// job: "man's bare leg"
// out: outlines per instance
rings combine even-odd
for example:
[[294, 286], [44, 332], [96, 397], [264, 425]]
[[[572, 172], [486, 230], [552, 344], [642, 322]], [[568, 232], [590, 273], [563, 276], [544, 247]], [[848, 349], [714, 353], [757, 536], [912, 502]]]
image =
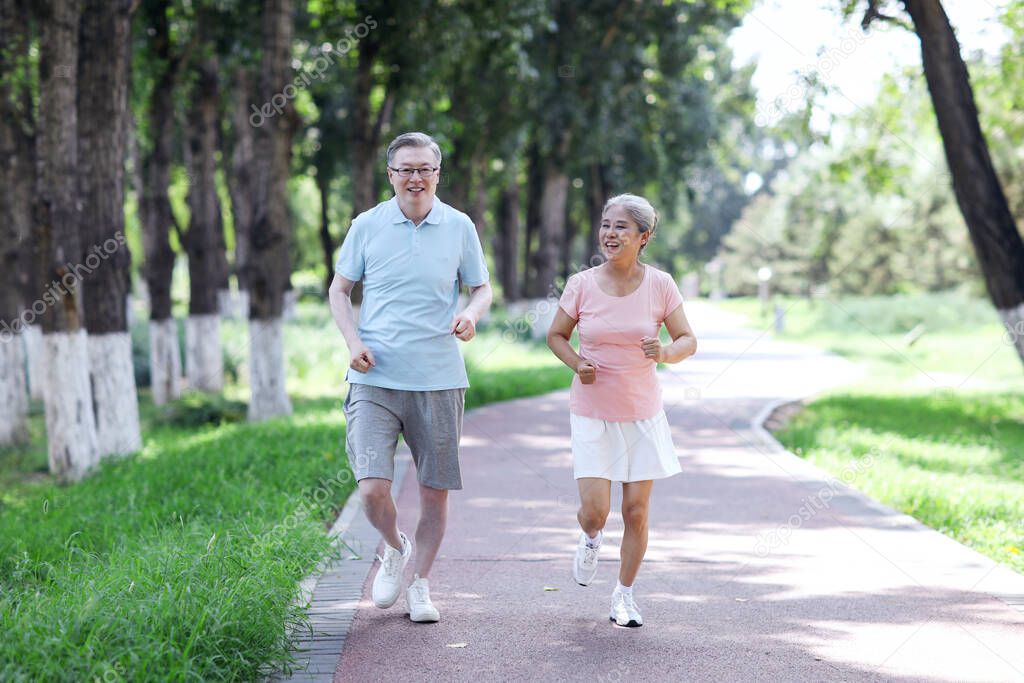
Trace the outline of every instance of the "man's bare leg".
[[380, 532], [386, 543], [393, 548], [402, 550], [403, 545], [400, 538], [397, 523], [397, 511], [391, 493], [392, 482], [386, 479], [376, 478], [365, 478], [358, 482], [360, 494], [366, 516], [377, 531]]
[[427, 577], [438, 552], [445, 533], [447, 518], [448, 491], [425, 486], [421, 484], [419, 488], [420, 498], [420, 517], [416, 533], [416, 573], [423, 578]]

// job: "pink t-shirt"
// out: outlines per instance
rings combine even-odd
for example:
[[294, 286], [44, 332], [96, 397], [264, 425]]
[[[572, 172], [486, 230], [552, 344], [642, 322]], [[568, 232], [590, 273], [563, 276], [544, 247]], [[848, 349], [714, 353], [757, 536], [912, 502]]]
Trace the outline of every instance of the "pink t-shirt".
[[644, 420], [656, 416], [662, 409], [661, 388], [656, 375], [656, 362], [644, 356], [640, 340], [645, 336], [656, 337], [666, 317], [682, 304], [682, 298], [670, 274], [646, 265], [643, 280], [634, 293], [621, 297], [611, 296], [599, 288], [594, 276], [594, 268], [569, 277], [559, 303], [561, 308], [577, 322], [580, 344], [580, 355], [596, 365], [596, 381], [584, 386], [577, 375], [573, 380], [570, 393], [570, 412], [577, 415], [618, 422]]

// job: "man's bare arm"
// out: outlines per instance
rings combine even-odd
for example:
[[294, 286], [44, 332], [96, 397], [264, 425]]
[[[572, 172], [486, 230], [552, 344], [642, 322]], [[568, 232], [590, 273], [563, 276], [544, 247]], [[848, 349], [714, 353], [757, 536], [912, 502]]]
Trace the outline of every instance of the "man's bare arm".
[[489, 282], [478, 286], [470, 288], [470, 299], [466, 307], [454, 317], [452, 324], [451, 333], [455, 334], [457, 338], [463, 341], [468, 341], [474, 337], [476, 325], [489, 308], [492, 302], [493, 294]]
[[355, 283], [339, 275], [335, 274], [328, 293], [331, 312], [338, 328], [343, 335], [351, 357], [350, 367], [360, 372], [367, 372], [375, 363], [372, 352], [368, 349], [359, 337], [350, 297]]

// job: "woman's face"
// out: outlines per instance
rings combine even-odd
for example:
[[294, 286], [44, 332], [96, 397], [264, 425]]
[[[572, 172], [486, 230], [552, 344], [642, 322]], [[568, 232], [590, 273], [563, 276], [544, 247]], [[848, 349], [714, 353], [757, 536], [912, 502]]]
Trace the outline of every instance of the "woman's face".
[[648, 234], [640, 231], [639, 227], [623, 206], [615, 205], [607, 209], [603, 214], [599, 234], [600, 247], [603, 255], [610, 261], [621, 261], [630, 262], [637, 261], [641, 246], [648, 240]]

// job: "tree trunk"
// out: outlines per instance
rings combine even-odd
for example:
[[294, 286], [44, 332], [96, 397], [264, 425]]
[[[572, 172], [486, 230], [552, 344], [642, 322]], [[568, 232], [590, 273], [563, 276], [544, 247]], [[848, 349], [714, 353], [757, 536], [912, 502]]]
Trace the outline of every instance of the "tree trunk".
[[916, 33], [920, 38], [924, 71], [935, 110], [956, 197], [967, 226], [990, 297], [1008, 330], [1019, 356], [1024, 363], [1024, 244], [995, 171], [980, 124], [967, 68], [961, 56], [960, 47], [947, 16], [938, 0], [904, 0], [904, 4], [913, 21]]
[[175, 221], [167, 192], [170, 183], [171, 153], [174, 135], [173, 98], [179, 63], [171, 54], [168, 9], [169, 2], [165, 0], [156, 8], [154, 16], [154, 33], [151, 42], [155, 57], [164, 65], [153, 86], [148, 105], [150, 146], [142, 162], [143, 185], [139, 204], [145, 262], [143, 268], [150, 304], [150, 369], [154, 403], [158, 405], [180, 397], [180, 376], [168, 374], [180, 371], [180, 354], [176, 326], [172, 317], [171, 284], [175, 256], [170, 244], [169, 235]]
[[445, 162], [438, 185], [438, 189], [443, 190], [443, 201], [453, 207], [468, 214], [469, 213], [470, 175], [468, 171], [468, 164], [462, 162], [457, 145], [454, 152]]
[[[290, 148], [296, 114], [289, 100], [283, 115], [268, 119], [256, 132], [257, 177], [250, 260], [247, 275], [250, 287], [250, 382], [252, 394], [248, 416], [253, 422], [291, 413], [291, 405], [285, 389], [285, 369], [283, 352], [282, 317], [284, 294], [289, 282], [290, 264], [289, 254], [290, 230], [287, 199]], [[291, 0], [267, 0], [264, 5], [263, 24], [263, 46], [258, 101], [268, 101], [290, 81], [290, 47], [293, 29]]]
[[325, 271], [325, 293], [329, 287], [334, 275], [334, 253], [336, 246], [330, 231], [329, 213], [330, 183], [330, 177], [326, 165], [322, 165], [318, 168], [316, 179], [321, 198], [320, 225], [319, 235], [324, 257]]
[[533, 296], [546, 297], [554, 283], [560, 264], [560, 256], [565, 246], [565, 215], [569, 184], [569, 178], [566, 172], [552, 161], [546, 161], [543, 166], [544, 170], [542, 191], [540, 202], [539, 242], [536, 253], [536, 268], [537, 280], [534, 284]]
[[172, 316], [163, 320], [149, 320], [149, 358], [151, 373], [151, 385], [152, 399], [155, 405], [161, 405], [180, 397], [182, 372], [181, 363], [181, 354], [177, 322]]
[[526, 233], [524, 243], [524, 288], [528, 297], [543, 296], [543, 286], [537, 286], [536, 260], [534, 244], [541, 220], [541, 200], [543, 192], [543, 168], [539, 145], [534, 141], [528, 149], [527, 172]]
[[127, 319], [127, 299], [130, 292], [130, 256], [124, 233], [124, 167], [127, 102], [131, 0], [85, 0], [80, 25], [78, 74], [79, 78], [78, 101], [79, 182], [81, 233], [87, 251], [83, 263], [92, 270], [81, 285], [88, 341], [90, 383], [100, 456], [131, 453], [141, 448], [138, 404]]
[[562, 244], [560, 271], [560, 281], [561, 285], [557, 288], [560, 293], [573, 268], [573, 249], [575, 237], [579, 231], [578, 225], [574, 219], [572, 212], [571, 201], [567, 198], [563, 222], [564, 228], [564, 234]]
[[50, 471], [65, 480], [79, 479], [95, 466], [99, 458], [94, 416], [90, 394], [86, 337], [83, 327], [79, 282], [84, 275], [78, 217], [76, 184], [77, 162], [77, 123], [76, 106], [79, 3], [74, 0], [51, 0], [38, 6], [40, 11], [38, 165], [39, 175], [35, 209], [37, 232], [36, 244], [40, 278], [38, 290], [45, 293], [42, 300], [48, 305], [40, 318], [44, 334], [45, 380], [44, 394]]
[[253, 93], [252, 75], [247, 68], [238, 68], [235, 77], [235, 97], [232, 109], [232, 127], [233, 137], [227, 179], [232, 208], [235, 244], [234, 270], [239, 290], [239, 306], [244, 316], [248, 314], [248, 284], [245, 275], [250, 248], [250, 238], [253, 216], [254, 145], [253, 138], [253, 127], [249, 122], [250, 112], [249, 107]]
[[589, 224], [587, 244], [587, 257], [591, 266], [603, 261], [599, 241], [599, 234], [604, 204], [609, 197], [610, 191], [606, 178], [605, 167], [599, 163], [592, 163], [590, 167], [590, 176], [588, 185], [587, 202]]
[[3, 189], [0, 193], [0, 446], [22, 443], [28, 439], [28, 399], [25, 354], [28, 341], [24, 332], [27, 326], [22, 315], [24, 284], [21, 280], [26, 271], [23, 265], [30, 237], [34, 171], [31, 126], [31, 109], [25, 106], [22, 95], [30, 80], [28, 53], [30, 39], [27, 4], [18, 0], [0, 0], [0, 67], [0, 185]]
[[376, 182], [377, 146], [379, 142], [375, 137], [376, 127], [372, 119], [371, 106], [371, 95], [374, 83], [372, 69], [379, 47], [377, 42], [371, 35], [360, 42], [353, 89], [352, 134], [351, 144], [352, 164], [351, 178], [352, 196], [352, 218], [376, 205], [378, 194]]
[[213, 181], [213, 191], [218, 203], [217, 220], [215, 229], [216, 247], [214, 251], [214, 263], [218, 308], [218, 315], [232, 317], [232, 305], [230, 279], [231, 269], [228, 259], [225, 231], [222, 208], [217, 187], [216, 171], [217, 157], [222, 148], [220, 134], [220, 115], [219, 110], [216, 115], [212, 136], [214, 148], [212, 158], [214, 166]]
[[485, 245], [486, 221], [486, 212], [488, 199], [487, 160], [482, 154], [474, 160], [473, 166], [474, 170], [472, 200], [468, 213], [475, 226], [480, 243]]
[[[3, 113], [6, 122], [16, 126], [9, 131], [14, 135], [6, 160], [14, 177], [4, 184], [11, 211], [9, 219], [14, 222], [13, 231], [21, 237], [20, 263], [16, 270], [22, 305], [28, 305], [38, 297], [35, 251], [33, 240], [33, 216], [37, 177], [34, 92], [38, 85], [38, 72], [29, 52], [33, 37], [31, 3], [27, 0], [5, 0], [9, 5], [9, 18], [13, 23], [7, 34], [0, 43], [9, 46], [4, 57], [0, 58], [10, 65], [2, 68], [3, 79], [9, 79], [10, 90], [5, 89], [3, 96], [7, 105]], [[41, 333], [37, 347], [41, 348]]]
[[223, 390], [223, 355], [220, 338], [221, 332], [220, 316], [218, 312], [209, 314], [189, 314], [185, 324], [185, 361], [186, 377], [189, 389], [212, 393], [218, 393]]
[[[463, 112], [457, 92], [453, 92], [452, 97], [456, 98], [452, 105], [452, 111], [456, 126], [464, 131], [463, 133], [455, 137], [452, 144], [452, 153], [446, 158], [438, 188], [444, 188], [444, 201], [455, 208], [467, 214], [471, 214], [470, 199], [473, 182], [473, 170], [475, 166], [475, 150], [470, 149], [471, 137], [465, 132], [471, 124], [458, 116], [459, 112]], [[472, 106], [468, 102], [465, 106]]]
[[[149, 320], [148, 325], [150, 381], [152, 401], [157, 405], [162, 405], [169, 400], [173, 400], [180, 395], [181, 364], [176, 322], [172, 317], [159, 321]], [[140, 219], [142, 223], [144, 244], [147, 237], [145, 220], [141, 214], [141, 202], [146, 184], [143, 178], [143, 166], [133, 117], [129, 111], [128, 119], [129, 127], [127, 142], [133, 156], [133, 179], [136, 195], [140, 200]]]
[[223, 389], [223, 360], [220, 337], [220, 310], [218, 296], [224, 274], [222, 213], [216, 185], [217, 132], [219, 125], [219, 96], [216, 58], [207, 58], [199, 66], [195, 92], [191, 98], [193, 107], [188, 118], [190, 224], [184, 239], [184, 246], [188, 255], [190, 290], [189, 315], [186, 326], [186, 372], [190, 389], [217, 393]]
[[[352, 218], [374, 207], [378, 202], [380, 195], [378, 180], [379, 147], [382, 131], [390, 123], [395, 99], [394, 90], [388, 85], [383, 103], [374, 120], [371, 109], [371, 96], [374, 84], [372, 66], [381, 47], [372, 33], [360, 42], [353, 97], [352, 135], [351, 142], [352, 166], [351, 172], [352, 202]], [[362, 299], [362, 283], [357, 281], [349, 297], [353, 304], [358, 305]]]
[[517, 301], [520, 297], [518, 277], [518, 247], [520, 228], [519, 183], [517, 171], [517, 160], [511, 159], [506, 168], [506, 182], [501, 191], [499, 207], [499, 227], [495, 240], [495, 257], [499, 280], [502, 286], [505, 302]]

